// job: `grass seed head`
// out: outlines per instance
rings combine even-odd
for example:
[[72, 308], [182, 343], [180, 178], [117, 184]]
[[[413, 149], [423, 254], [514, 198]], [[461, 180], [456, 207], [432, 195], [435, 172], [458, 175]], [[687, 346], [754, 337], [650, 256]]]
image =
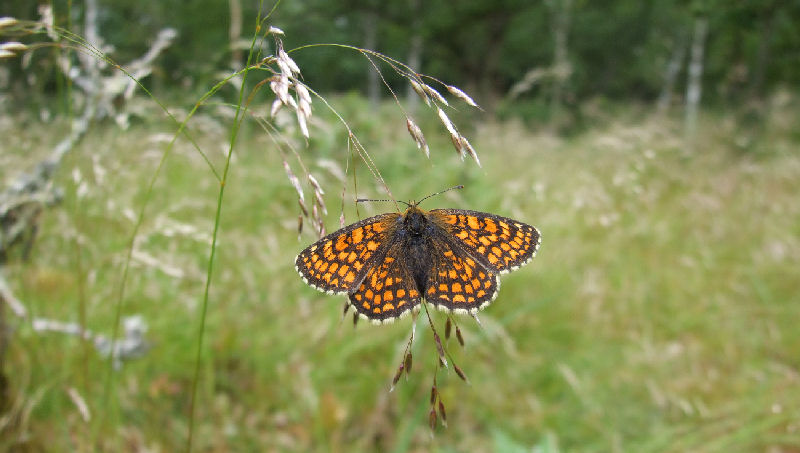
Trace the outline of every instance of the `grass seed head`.
[[413, 89], [418, 95], [426, 104], [428, 106], [430, 106], [430, 98], [426, 94], [422, 87], [422, 85], [416, 81], [412, 79], [408, 79], [411, 84]]
[[429, 149], [428, 145], [420, 128], [412, 119], [407, 117], [407, 129], [417, 145], [418, 149], [422, 149], [425, 153], [428, 158], [430, 157]]
[[447, 427], [447, 424], [445, 407], [440, 398], [438, 404], [439, 414], [440, 418], [441, 416], [442, 423], [444, 427]]
[[468, 382], [469, 382], [465, 374], [464, 373], [457, 364], [453, 364], [454, 369], [456, 373], [463, 381]]
[[436, 101], [444, 105], [449, 106], [448, 102], [446, 100], [438, 91], [426, 84], [422, 84], [422, 88], [425, 92], [427, 94], [431, 97]]
[[0, 44], [0, 50], [10, 51], [11, 52], [16, 52], [28, 50], [28, 46], [20, 42], [12, 41], [13, 42], [8, 42]]
[[450, 85], [446, 85], [447, 90], [453, 95], [461, 99], [469, 105], [473, 107], [480, 108], [471, 97], [457, 87]]
[[0, 29], [14, 26], [18, 24], [19, 22], [16, 18], [5, 16], [7, 17], [0, 17]]

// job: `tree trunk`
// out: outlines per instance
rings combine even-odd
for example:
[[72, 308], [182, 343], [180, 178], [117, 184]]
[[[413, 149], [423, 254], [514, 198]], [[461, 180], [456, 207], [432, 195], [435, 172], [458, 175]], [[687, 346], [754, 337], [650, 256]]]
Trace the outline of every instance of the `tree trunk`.
[[664, 85], [657, 102], [657, 112], [661, 114], [666, 113], [671, 104], [675, 84], [686, 55], [687, 42], [684, 32], [679, 32], [675, 40], [673, 51], [664, 76]]
[[778, 8], [774, 6], [767, 13], [762, 22], [762, 26], [759, 35], [759, 41], [755, 65], [749, 91], [751, 96], [759, 99], [763, 97], [765, 73], [769, 63], [770, 49]]
[[241, 35], [242, 23], [242, 8], [240, 0], [229, 0], [230, 16], [229, 39], [229, 43], [231, 51], [231, 70], [237, 70], [241, 67], [243, 59], [243, 53], [239, 44], [239, 40]]
[[685, 130], [688, 137], [690, 138], [694, 136], [697, 128], [697, 119], [699, 103], [701, 98], [703, 66], [705, 40], [708, 29], [708, 19], [702, 15], [694, 19], [694, 29], [692, 39], [686, 98], [686, 107]]
[[[369, 11], [364, 14], [364, 48], [370, 50], [377, 50], [378, 14], [374, 11]], [[370, 64], [366, 66], [368, 71], [367, 78], [367, 95], [370, 103], [373, 108], [377, 108], [380, 98], [380, 77], [375, 66]], [[373, 58], [373, 63], [377, 63]]]
[[563, 101], [563, 96], [564, 86], [569, 72], [568, 49], [568, 35], [570, 20], [570, 13], [572, 0], [553, 0], [548, 3], [552, 11], [554, 17], [553, 22], [553, 58], [551, 95], [550, 104], [552, 117], [556, 118], [559, 116]]
[[[406, 64], [418, 73], [421, 69], [421, 58], [423, 45], [421, 5], [421, 0], [410, 0], [411, 31], [409, 51]], [[411, 84], [408, 83], [406, 97], [408, 109], [411, 113], [416, 112], [419, 106], [421, 100], [413, 88]]]

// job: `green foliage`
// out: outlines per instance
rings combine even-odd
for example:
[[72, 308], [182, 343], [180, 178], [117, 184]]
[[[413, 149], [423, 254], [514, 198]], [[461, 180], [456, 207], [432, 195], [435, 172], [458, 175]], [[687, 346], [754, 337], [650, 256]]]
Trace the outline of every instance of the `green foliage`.
[[[799, 224], [796, 137], [791, 126], [798, 113], [793, 107], [771, 117], [768, 142], [758, 160], [739, 154], [729, 139], [734, 124], [716, 116], [705, 117], [698, 140], [703, 153], [686, 154], [675, 125], [667, 119], [632, 120], [623, 115], [566, 141], [548, 133], [530, 133], [510, 122], [483, 126], [472, 141], [481, 153], [483, 168], [461, 163], [445, 138], [431, 139], [431, 161], [410, 145], [392, 108], [351, 124], [371, 130], [366, 143], [398, 199], [412, 199], [459, 182], [468, 187], [425, 202], [428, 207], [472, 208], [513, 216], [537, 225], [544, 235], [540, 256], [522, 270], [504, 277], [500, 296], [481, 316], [483, 327], [461, 318], [467, 348], [449, 345], [472, 382], [466, 386], [452, 373], [440, 373], [438, 388], [447, 405], [449, 426], [431, 437], [427, 425], [431, 376], [437, 353], [425, 323], [418, 325], [412, 374], [388, 392], [410, 328], [410, 319], [381, 327], [340, 321], [342, 298], [323, 295], [303, 285], [291, 265], [295, 253], [315, 238], [308, 230], [296, 240], [296, 206], [279, 157], [259, 133], [240, 136], [222, 213], [217, 271], [212, 282], [195, 425], [195, 450], [226, 451], [392, 450], [605, 451], [763, 450], [800, 447], [795, 423], [800, 400], [796, 379], [798, 266], [795, 259]], [[101, 381], [107, 366], [90, 345], [56, 333], [35, 333], [27, 322], [18, 322], [8, 355], [16, 404], [30, 409], [4, 437], [4, 448], [89, 450], [91, 426], [98, 426], [100, 449], [151, 448], [172, 451], [184, 448], [203, 279], [218, 185], [189, 143], [180, 141], [163, 167], [137, 241], [137, 249], [156, 258], [156, 264], [133, 260], [123, 314], [142, 314], [149, 324], [149, 353], [116, 371], [108, 406]], [[79, 176], [66, 172], [58, 180], [68, 195], [62, 208], [48, 211], [31, 261], [5, 269], [15, 291], [36, 316], [76, 321], [84, 303], [88, 328], [106, 334], [113, 323], [114, 298], [132, 224], [128, 211], [136, 209], [161, 154], [155, 124], [137, 126], [126, 132], [98, 129], [65, 167], [79, 170]], [[344, 166], [346, 155], [341, 141], [318, 141], [306, 159], [326, 190], [329, 229], [336, 228], [341, 182], [323, 167], [323, 158]], [[194, 135], [215, 163], [224, 158], [216, 145], [227, 138], [222, 129], [207, 127]], [[85, 424], [67, 393], [72, 387], [87, 400], [93, 419]], [[59, 135], [17, 127], [16, 140], [58, 141]], [[381, 196], [369, 173], [357, 171], [363, 194]], [[392, 208], [375, 203], [359, 206], [361, 217]], [[357, 219], [348, 191], [346, 220]], [[349, 97], [340, 101], [361, 111], [363, 102]], [[180, 268], [182, 278], [164, 272], [168, 267]]]

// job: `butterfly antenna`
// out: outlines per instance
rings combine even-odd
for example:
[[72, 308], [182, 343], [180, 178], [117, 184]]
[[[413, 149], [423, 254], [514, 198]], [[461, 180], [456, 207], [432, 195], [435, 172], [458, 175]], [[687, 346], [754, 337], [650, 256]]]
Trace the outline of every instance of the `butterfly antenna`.
[[416, 202], [415, 205], [419, 205], [420, 204], [425, 200], [432, 197], [439, 195], [446, 192], [450, 191], [451, 190], [462, 189], [465, 187], [462, 185], [458, 185], [449, 188], [429, 195]]
[[[384, 199], [372, 199], [360, 198], [356, 200], [357, 203], [362, 202], [393, 202], [396, 200]], [[405, 204], [403, 205], [410, 206], [409, 203], [399, 200], [396, 201]]]

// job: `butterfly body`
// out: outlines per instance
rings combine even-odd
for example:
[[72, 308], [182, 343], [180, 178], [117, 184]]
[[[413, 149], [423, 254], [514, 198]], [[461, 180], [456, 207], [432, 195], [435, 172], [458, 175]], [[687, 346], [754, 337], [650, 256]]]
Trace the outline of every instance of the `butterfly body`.
[[405, 212], [378, 215], [350, 225], [321, 239], [301, 252], [296, 259], [296, 269], [308, 284], [327, 293], [346, 293], [351, 304], [362, 316], [379, 323], [393, 320], [419, 308], [422, 299], [442, 310], [469, 313], [474, 313], [483, 308], [496, 297], [499, 286], [499, 274], [514, 270], [532, 259], [540, 243], [540, 233], [532, 226], [504, 217], [474, 211], [451, 209], [422, 210], [412, 203]]

